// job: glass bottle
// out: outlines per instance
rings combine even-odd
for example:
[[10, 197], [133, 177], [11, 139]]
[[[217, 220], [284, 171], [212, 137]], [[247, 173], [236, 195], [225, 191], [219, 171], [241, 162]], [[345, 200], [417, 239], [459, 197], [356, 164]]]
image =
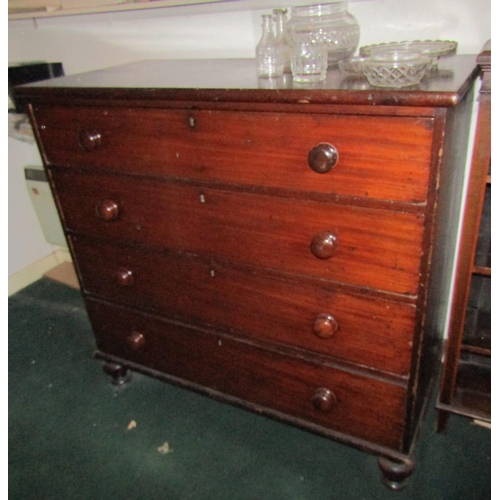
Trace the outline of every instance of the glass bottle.
[[284, 62], [284, 72], [290, 74], [291, 70], [289, 48], [286, 40], [285, 33], [286, 17], [287, 9], [274, 9], [273, 12], [276, 29], [276, 41], [279, 49], [282, 55]]
[[258, 73], [259, 77], [274, 77], [283, 75], [284, 67], [284, 62], [282, 54], [277, 44], [272, 27], [272, 15], [262, 15], [262, 36], [256, 48], [256, 56], [258, 68]]

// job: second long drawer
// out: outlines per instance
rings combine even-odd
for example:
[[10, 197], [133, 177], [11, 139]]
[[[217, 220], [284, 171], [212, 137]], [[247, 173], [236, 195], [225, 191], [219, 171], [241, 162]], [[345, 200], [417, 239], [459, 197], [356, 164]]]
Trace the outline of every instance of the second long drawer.
[[239, 263], [398, 293], [416, 296], [418, 288], [424, 226], [424, 215], [358, 207], [245, 193], [124, 176], [77, 174], [57, 170], [52, 172], [66, 228], [79, 233], [131, 241], [176, 251], [226, 259]]
[[193, 257], [155, 252], [129, 246], [100, 243], [84, 237], [73, 237], [72, 243], [77, 255], [77, 263], [86, 292], [110, 300], [166, 315], [189, 324], [209, 326], [237, 335], [245, 335], [304, 349], [361, 365], [404, 376], [409, 372], [415, 316], [415, 306], [351, 291], [316, 280], [271, 275], [265, 271], [233, 266]]

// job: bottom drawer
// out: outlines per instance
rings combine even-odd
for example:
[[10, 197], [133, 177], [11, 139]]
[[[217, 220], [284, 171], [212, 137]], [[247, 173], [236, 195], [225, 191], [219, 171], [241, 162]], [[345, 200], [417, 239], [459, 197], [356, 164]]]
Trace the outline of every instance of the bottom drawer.
[[185, 380], [254, 404], [272, 409], [297, 418], [383, 446], [399, 450], [403, 433], [406, 391], [403, 387], [367, 377], [281, 354], [219, 335], [170, 323], [147, 315], [143, 315], [88, 299], [87, 306], [100, 351]]

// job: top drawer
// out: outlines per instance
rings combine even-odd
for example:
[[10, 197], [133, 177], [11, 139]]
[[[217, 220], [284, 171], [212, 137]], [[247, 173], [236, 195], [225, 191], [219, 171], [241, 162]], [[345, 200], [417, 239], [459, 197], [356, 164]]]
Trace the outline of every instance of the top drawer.
[[[425, 202], [430, 165], [433, 119], [423, 118], [258, 112], [122, 108], [35, 106], [34, 113], [46, 160], [51, 164], [153, 174], [201, 181], [285, 189], [406, 202]], [[309, 166], [309, 154], [319, 144], [330, 144], [337, 152], [337, 163], [327, 173], [318, 173]], [[316, 149], [317, 157], [310, 160], [315, 165], [323, 165], [325, 152]]]

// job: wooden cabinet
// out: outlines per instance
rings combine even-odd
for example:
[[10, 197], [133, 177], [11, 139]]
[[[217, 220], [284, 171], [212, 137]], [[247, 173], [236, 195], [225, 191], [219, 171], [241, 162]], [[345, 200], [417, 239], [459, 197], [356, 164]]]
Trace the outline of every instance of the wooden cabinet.
[[477, 59], [482, 71], [482, 84], [479, 96], [479, 107], [471, 170], [467, 188], [466, 203], [462, 228], [451, 312], [451, 318], [438, 403], [438, 430], [444, 430], [451, 412], [487, 422], [491, 422], [491, 51], [488, 43]]
[[461, 187], [476, 65], [474, 56], [449, 57], [417, 90], [355, 90], [334, 70], [320, 88], [297, 88], [285, 78], [276, 90], [260, 88], [253, 60], [211, 61], [151, 61], [17, 88], [18, 97], [26, 101], [77, 270], [97, 344], [97, 355], [118, 384], [128, 378], [127, 369], [137, 370], [377, 454], [388, 487], [399, 488], [413, 469], [413, 447], [438, 367], [450, 272], [449, 259], [458, 225], [455, 191]]

